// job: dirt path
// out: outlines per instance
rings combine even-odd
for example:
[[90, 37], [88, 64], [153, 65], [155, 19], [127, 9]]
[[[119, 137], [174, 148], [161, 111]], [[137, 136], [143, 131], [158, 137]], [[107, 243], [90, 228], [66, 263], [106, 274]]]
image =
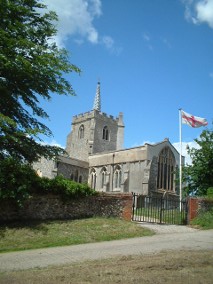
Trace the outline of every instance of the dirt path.
[[[213, 230], [201, 231], [185, 227], [179, 226], [174, 227], [161, 225], [153, 225], [152, 229], [159, 231], [155, 236], [105, 242], [62, 247], [60, 247], [32, 250], [0, 254], [0, 271], [7, 271], [25, 269], [40, 267], [46, 267], [50, 265], [58, 265], [79, 262], [87, 260], [91, 260], [109, 258], [120, 256], [137, 255], [143, 255], [156, 253], [167, 250], [182, 250], [186, 249], [191, 250], [213, 250]], [[142, 224], [145, 226], [151, 226], [148, 224]]]

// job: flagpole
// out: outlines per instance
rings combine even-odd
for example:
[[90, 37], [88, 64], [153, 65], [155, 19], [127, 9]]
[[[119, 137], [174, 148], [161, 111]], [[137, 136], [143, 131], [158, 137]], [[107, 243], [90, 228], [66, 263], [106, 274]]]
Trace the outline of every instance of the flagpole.
[[181, 113], [182, 109], [180, 107], [179, 112], [179, 130], [180, 146], [180, 155], [179, 159], [180, 157], [179, 166], [179, 189], [180, 205], [180, 212], [181, 210], [182, 193], [182, 117]]

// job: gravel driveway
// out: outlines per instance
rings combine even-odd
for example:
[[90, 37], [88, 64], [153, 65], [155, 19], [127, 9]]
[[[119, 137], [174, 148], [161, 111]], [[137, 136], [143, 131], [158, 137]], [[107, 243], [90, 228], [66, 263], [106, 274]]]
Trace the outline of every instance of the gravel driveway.
[[159, 224], [151, 223], [146, 223], [142, 222], [138, 224], [140, 225], [147, 228], [152, 230], [156, 232], [154, 233], [161, 234], [179, 233], [195, 232], [199, 231], [198, 230], [194, 228], [188, 226], [176, 225]]
[[7, 271], [25, 269], [40, 267], [46, 267], [50, 265], [58, 265], [67, 264], [89, 260], [108, 258], [119, 256], [153, 254], [167, 250], [203, 250], [201, 249], [213, 250], [213, 230], [202, 231], [183, 226], [146, 224], [138, 224], [154, 230], [158, 233], [153, 236], [120, 240], [71, 246], [40, 249], [17, 252], [13, 252], [0, 254], [0, 271]]

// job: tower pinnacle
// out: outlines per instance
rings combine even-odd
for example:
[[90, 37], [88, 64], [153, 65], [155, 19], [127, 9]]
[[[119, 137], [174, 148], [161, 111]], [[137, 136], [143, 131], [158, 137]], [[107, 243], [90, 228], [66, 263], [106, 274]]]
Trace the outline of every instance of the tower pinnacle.
[[93, 110], [101, 111], [101, 104], [100, 89], [100, 82], [98, 82], [96, 90], [96, 94], [93, 107]]

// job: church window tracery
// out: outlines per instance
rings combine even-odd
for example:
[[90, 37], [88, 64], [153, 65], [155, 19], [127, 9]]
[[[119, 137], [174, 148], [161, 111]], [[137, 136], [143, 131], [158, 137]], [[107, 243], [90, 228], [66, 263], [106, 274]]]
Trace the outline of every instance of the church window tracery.
[[96, 183], [97, 175], [95, 169], [92, 169], [91, 174], [91, 187], [92, 189], [96, 189]]
[[119, 166], [117, 166], [114, 173], [114, 187], [117, 188], [121, 188], [121, 176], [122, 178], [121, 167]]
[[160, 153], [158, 159], [158, 168], [157, 187], [158, 189], [171, 190], [171, 191], [174, 190], [174, 175], [175, 163], [175, 159], [173, 154], [169, 147], [165, 147]]
[[107, 172], [105, 167], [104, 167], [101, 172], [101, 188], [103, 188], [106, 182], [106, 174]]

